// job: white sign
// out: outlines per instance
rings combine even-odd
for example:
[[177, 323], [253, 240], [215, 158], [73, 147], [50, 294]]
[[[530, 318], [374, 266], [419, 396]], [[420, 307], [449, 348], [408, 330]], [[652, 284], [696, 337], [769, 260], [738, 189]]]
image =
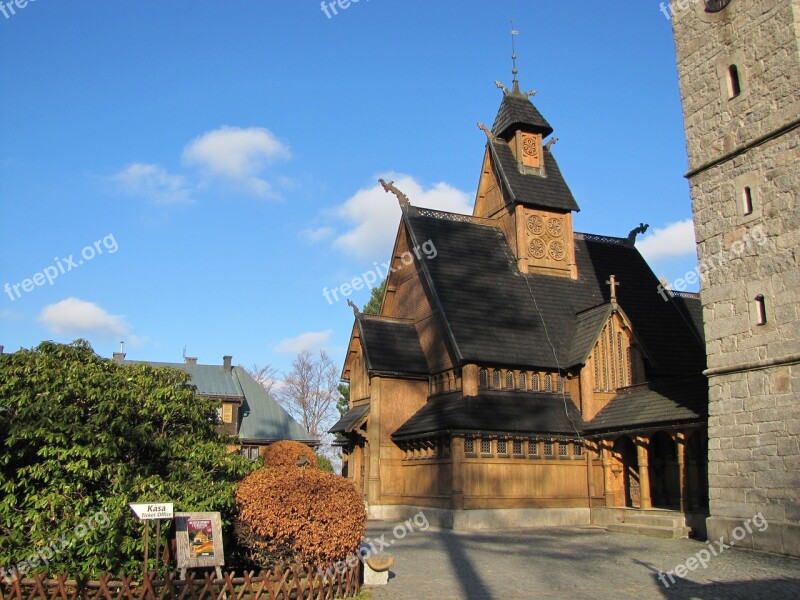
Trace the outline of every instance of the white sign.
[[174, 507], [173, 503], [131, 503], [129, 506], [140, 520], [150, 520], [173, 519]]

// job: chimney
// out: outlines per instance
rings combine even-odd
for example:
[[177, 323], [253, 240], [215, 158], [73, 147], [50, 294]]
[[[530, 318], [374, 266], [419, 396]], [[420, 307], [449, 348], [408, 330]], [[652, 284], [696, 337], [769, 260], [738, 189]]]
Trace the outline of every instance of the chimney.
[[125, 360], [126, 354], [124, 351], [124, 341], [120, 343], [120, 352], [113, 352], [113, 359], [116, 363], [121, 364]]
[[185, 359], [185, 364], [190, 365], [195, 365], [197, 364], [198, 358], [196, 357], [192, 357], [186, 356]]
[[228, 372], [232, 371], [232, 356], [226, 354], [223, 358], [223, 367], [226, 372]]

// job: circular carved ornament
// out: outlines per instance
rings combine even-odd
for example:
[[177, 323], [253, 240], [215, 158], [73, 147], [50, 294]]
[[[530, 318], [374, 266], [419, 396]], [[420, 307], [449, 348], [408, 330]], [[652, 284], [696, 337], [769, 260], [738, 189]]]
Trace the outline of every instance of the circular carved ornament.
[[547, 230], [549, 234], [553, 237], [561, 237], [562, 233], [562, 224], [560, 218], [552, 218], [548, 220], [547, 226]]
[[522, 146], [523, 152], [526, 156], [535, 156], [537, 153], [537, 140], [530, 138], [524, 139]]
[[544, 242], [539, 238], [535, 238], [530, 241], [529, 246], [529, 255], [534, 258], [540, 259], [544, 258], [546, 251]]
[[731, 0], [705, 0], [705, 8], [706, 12], [712, 13], [719, 12], [725, 8], [729, 4]]
[[544, 229], [543, 219], [541, 217], [533, 215], [535, 216], [530, 216], [527, 220], [527, 228], [530, 233], [534, 235], [540, 235], [543, 233]]
[[565, 256], [565, 253], [563, 245], [560, 241], [554, 239], [549, 245], [549, 254], [551, 258], [557, 261], [563, 260]]

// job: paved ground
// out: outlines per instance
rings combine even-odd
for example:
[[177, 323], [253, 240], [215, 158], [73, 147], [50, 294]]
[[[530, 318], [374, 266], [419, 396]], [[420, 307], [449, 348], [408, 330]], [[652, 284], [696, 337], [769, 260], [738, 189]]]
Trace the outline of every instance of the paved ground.
[[374, 600], [475, 599], [615, 599], [750, 599], [767, 600], [800, 599], [800, 559], [731, 548], [711, 557], [706, 569], [699, 567], [666, 586], [658, 580], [658, 571], [670, 571], [709, 546], [695, 540], [667, 540], [608, 532], [597, 528], [574, 528], [486, 533], [458, 533], [440, 530], [415, 531], [395, 536], [392, 523], [370, 522], [367, 536], [376, 541], [384, 533], [384, 542], [392, 544], [385, 551], [397, 557], [388, 586], [374, 589]]

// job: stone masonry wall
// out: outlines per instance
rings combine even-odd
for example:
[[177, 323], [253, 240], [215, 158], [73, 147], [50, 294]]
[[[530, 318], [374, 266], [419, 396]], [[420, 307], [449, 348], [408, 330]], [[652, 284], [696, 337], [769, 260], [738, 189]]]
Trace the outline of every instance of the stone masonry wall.
[[[732, 530], [759, 512], [770, 522], [768, 529], [738, 544], [800, 556], [800, 302], [800, 129], [794, 129], [690, 178], [701, 280], [709, 375], [709, 487], [710, 499], [709, 538], [729, 537]], [[800, 118], [800, 3], [796, 0], [734, 0], [718, 14], [705, 14], [703, 1], [691, 2], [687, 10], [675, 12], [673, 21], [690, 167], [696, 169]], [[734, 63], [738, 67], [743, 93], [730, 100], [727, 68]], [[757, 293], [765, 296], [767, 324], [758, 326]], [[752, 190], [753, 214], [745, 214], [743, 198], [745, 186]]]

